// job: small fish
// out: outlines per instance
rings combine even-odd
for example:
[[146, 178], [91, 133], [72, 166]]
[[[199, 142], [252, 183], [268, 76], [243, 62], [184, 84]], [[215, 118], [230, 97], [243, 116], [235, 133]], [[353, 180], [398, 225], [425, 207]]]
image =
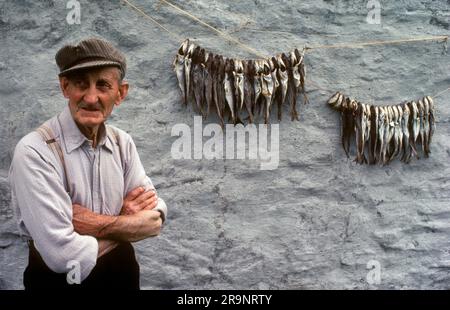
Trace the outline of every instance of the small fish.
[[350, 145], [350, 141], [355, 129], [354, 128], [355, 126], [354, 117], [353, 115], [357, 106], [356, 107], [356, 103], [348, 98], [347, 97], [345, 101], [342, 105], [341, 113], [342, 131], [342, 144], [345, 152], [348, 158], [349, 158]]
[[429, 105], [428, 100], [425, 96], [422, 101], [423, 103], [423, 115], [424, 139], [423, 143], [424, 145], [424, 153], [425, 157], [429, 157], [430, 149], [429, 140], [428, 142], [430, 128], [429, 119], [429, 113], [430, 115], [429, 109]]
[[192, 61], [192, 65], [191, 76], [194, 98], [199, 114], [205, 115], [203, 110], [204, 100], [204, 64], [205, 50], [201, 48], [198, 53], [194, 53]]
[[278, 56], [277, 54], [278, 69], [277, 74], [278, 72], [278, 79], [280, 83], [281, 91], [280, 90], [281, 95], [279, 99], [278, 108], [278, 116], [279, 120], [281, 120], [281, 116], [282, 104], [285, 102], [288, 88], [288, 72], [285, 64], [281, 56], [281, 54], [279, 54]]
[[228, 59], [226, 60], [225, 75], [223, 83], [224, 87], [226, 102], [231, 114], [231, 120], [236, 124], [236, 120], [234, 106], [234, 97], [232, 89], [232, 81], [230, 75], [232, 74], [230, 71], [230, 64]]
[[305, 49], [300, 53], [297, 48], [294, 51], [298, 64], [298, 69], [300, 76], [300, 85], [299, 89], [302, 94], [303, 94], [304, 98], [304, 104], [307, 104], [309, 101], [306, 95], [305, 84], [305, 79], [306, 75], [304, 61], [304, 53]]
[[185, 75], [186, 95], [187, 100], [185, 101], [189, 100], [191, 93], [191, 88], [192, 86], [190, 81], [191, 79], [192, 59], [194, 52], [195, 51], [200, 50], [200, 47], [196, 46], [195, 44], [191, 44], [188, 48], [185, 59], [184, 64], [185, 67], [184, 70]]
[[376, 106], [371, 105], [370, 108], [371, 115], [370, 120], [370, 132], [369, 153], [369, 164], [375, 164], [376, 162], [376, 158], [375, 153], [377, 141], [378, 123], [377, 124], [378, 118], [378, 107]]
[[379, 141], [377, 145], [379, 145], [378, 150], [376, 150], [377, 154], [377, 160], [381, 165], [384, 161], [384, 156], [385, 142], [384, 140], [387, 121], [386, 112], [385, 107], [379, 107], [378, 110], [379, 110], [378, 119], [378, 135], [377, 140]]
[[419, 160], [419, 157], [417, 151], [416, 143], [418, 139], [420, 128], [420, 124], [419, 113], [417, 105], [415, 101], [413, 101], [409, 103], [410, 113], [410, 122], [409, 120], [410, 128], [410, 139], [411, 143], [412, 151]]
[[204, 95], [206, 107], [206, 113], [205, 117], [209, 116], [210, 109], [212, 105], [214, 99], [213, 96], [213, 68], [214, 56], [210, 53], [207, 60], [205, 67], [204, 74], [204, 80], [205, 86], [204, 90], [205, 94]]
[[365, 143], [368, 145], [370, 139], [371, 123], [370, 118], [371, 120], [371, 112], [370, 107], [368, 104], [364, 104], [365, 114], [364, 112], [365, 124]]
[[398, 122], [397, 126], [398, 134], [397, 140], [398, 138], [398, 149], [395, 155], [396, 156], [398, 156], [402, 150], [403, 148], [403, 132], [402, 128], [403, 110], [402, 106], [398, 105], [397, 104], [398, 118]]
[[409, 128], [409, 124], [408, 124], [410, 116], [410, 111], [409, 107], [407, 103], [406, 103], [402, 105], [403, 114], [401, 124], [401, 126], [403, 134], [403, 154], [401, 158], [402, 161], [409, 162], [411, 155], [410, 137]]
[[213, 80], [213, 87], [214, 101], [216, 105], [216, 110], [223, 129], [224, 123], [223, 116], [224, 118], [225, 100], [225, 94], [223, 85], [224, 85], [225, 68], [225, 64], [222, 56], [215, 55], [215, 62], [216, 72], [215, 77]]
[[173, 64], [173, 68], [176, 74], [178, 82], [178, 84], [180, 88], [183, 100], [184, 105], [187, 105], [187, 96], [185, 76], [185, 60], [189, 45], [189, 39], [186, 39], [181, 45], [174, 60]]
[[424, 105], [422, 100], [419, 100], [417, 105], [419, 113], [418, 117], [420, 126], [419, 127], [419, 136], [421, 144], [421, 146], [423, 154], [425, 154], [425, 140], [424, 121]]
[[295, 85], [293, 74], [293, 70], [292, 66], [291, 57], [288, 57], [286, 54], [282, 53], [282, 59], [285, 64], [288, 71], [288, 87], [287, 96], [290, 107], [291, 113], [291, 120], [298, 120], [298, 114], [296, 110], [296, 105], [297, 89]]
[[270, 71], [270, 67], [267, 61], [263, 61], [262, 81], [261, 86], [262, 84], [262, 94], [265, 99], [265, 123], [266, 125], [269, 121], [271, 102], [272, 101], [273, 83], [272, 76]]
[[255, 60], [254, 63], [254, 69], [255, 67], [254, 74], [255, 72], [254, 79], [254, 83], [253, 88], [254, 86], [254, 92], [255, 96], [254, 97], [252, 107], [253, 105], [253, 115], [255, 116], [260, 113], [256, 113], [256, 109], [261, 107], [258, 107], [260, 101], [260, 97], [262, 92], [262, 88], [261, 77], [262, 67], [259, 60]]
[[357, 105], [355, 124], [356, 141], [357, 155], [355, 161], [360, 164], [367, 162], [365, 158], [364, 152], [365, 132], [366, 128], [365, 121], [366, 121], [365, 116], [365, 109], [364, 104], [358, 102]]
[[297, 95], [299, 91], [301, 83], [301, 78], [299, 70], [299, 65], [300, 63], [298, 62], [294, 51], [291, 51], [290, 54], [291, 67], [292, 77], [292, 88], [293, 102], [292, 100], [293, 105], [292, 108], [294, 119], [298, 120], [298, 114], [296, 108]]
[[267, 62], [269, 65], [270, 70], [271, 72], [273, 84], [272, 97], [272, 103], [274, 100], [276, 92], [277, 93], [279, 86], [280, 88], [280, 83], [277, 78], [277, 65], [271, 60], [273, 59], [268, 59]]
[[429, 120], [428, 118], [429, 124], [429, 129], [428, 138], [427, 140], [429, 145], [431, 144], [432, 138], [433, 135], [436, 129], [435, 118], [435, 111], [433, 99], [429, 96], [426, 96], [425, 99], [426, 100], [428, 101], [429, 113]]
[[236, 98], [237, 106], [239, 110], [242, 110], [244, 105], [244, 76], [243, 65], [241, 60], [236, 59], [235, 61], [234, 59], [234, 69], [233, 73], [234, 79], [234, 85], [236, 92]]
[[382, 163], [383, 165], [387, 164], [389, 156], [389, 153], [392, 135], [392, 130], [393, 126], [392, 121], [392, 110], [390, 106], [386, 106], [385, 109], [385, 117], [386, 121], [385, 124], [384, 137], [384, 141], [382, 153]]
[[300, 87], [301, 84], [300, 79], [301, 78], [300, 76], [299, 67], [300, 63], [297, 59], [294, 51], [291, 51], [290, 54], [290, 59], [292, 67], [293, 78], [294, 84], [296, 91], [298, 91]]
[[247, 61], [249, 62], [244, 62], [244, 104], [246, 108], [248, 114], [248, 118], [250, 123], [253, 123], [253, 109], [254, 95], [255, 97], [254, 90], [254, 74], [255, 76], [254, 68], [254, 64], [252, 60]]
[[392, 139], [392, 152], [390, 153], [389, 160], [390, 161], [395, 157], [398, 152], [399, 144], [398, 145], [399, 135], [399, 113], [397, 108], [394, 104], [394, 106], [390, 106], [393, 112], [392, 116], [393, 129], [392, 127], [393, 132]]

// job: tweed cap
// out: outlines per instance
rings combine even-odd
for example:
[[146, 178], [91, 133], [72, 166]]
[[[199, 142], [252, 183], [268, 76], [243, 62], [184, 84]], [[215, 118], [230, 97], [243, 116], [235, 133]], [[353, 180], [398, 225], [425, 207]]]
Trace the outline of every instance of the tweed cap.
[[94, 67], [111, 66], [119, 67], [121, 71], [121, 78], [125, 77], [126, 69], [126, 59], [123, 53], [114, 47], [110, 42], [96, 38], [89, 38], [78, 43], [78, 45], [67, 45], [61, 48], [56, 54], [55, 59], [60, 71], [59, 76], [63, 76], [68, 73], [77, 70]]

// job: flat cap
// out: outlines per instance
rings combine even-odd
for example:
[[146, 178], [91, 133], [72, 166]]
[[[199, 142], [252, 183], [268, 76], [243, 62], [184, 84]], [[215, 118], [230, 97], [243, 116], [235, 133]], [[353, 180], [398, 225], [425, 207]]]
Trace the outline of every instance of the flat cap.
[[113, 66], [120, 68], [121, 72], [121, 78], [125, 77], [126, 69], [126, 59], [123, 53], [114, 47], [110, 42], [96, 38], [89, 38], [78, 43], [78, 45], [66, 45], [57, 52], [55, 58], [60, 71], [59, 76], [63, 76], [68, 73], [77, 70], [94, 67]]

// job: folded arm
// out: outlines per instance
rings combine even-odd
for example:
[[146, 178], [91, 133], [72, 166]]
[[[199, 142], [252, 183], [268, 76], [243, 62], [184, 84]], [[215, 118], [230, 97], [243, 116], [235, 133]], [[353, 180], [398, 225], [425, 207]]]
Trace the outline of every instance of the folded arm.
[[163, 221], [162, 216], [162, 212], [153, 210], [158, 205], [158, 197], [154, 191], [145, 191], [140, 187], [128, 193], [124, 200], [123, 206], [120, 215], [116, 216], [98, 214], [91, 211], [78, 204], [73, 204], [73, 218], [72, 220], [75, 231], [82, 235], [89, 235], [101, 239], [110, 239], [118, 241], [124, 241], [135, 242], [150, 237], [158, 235]]

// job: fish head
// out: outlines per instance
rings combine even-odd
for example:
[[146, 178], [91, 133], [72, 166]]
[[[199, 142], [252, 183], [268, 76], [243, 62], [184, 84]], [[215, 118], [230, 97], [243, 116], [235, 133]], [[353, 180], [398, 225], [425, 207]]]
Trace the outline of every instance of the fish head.
[[284, 63], [287, 68], [291, 67], [291, 62], [289, 57], [284, 53], [282, 53], [281, 56]]
[[277, 60], [276, 57], [272, 57], [271, 60], [271, 65], [272, 65], [274, 69], [279, 69], [279, 65]]
[[336, 109], [340, 109], [342, 106], [342, 104], [345, 100], [345, 98], [343, 94], [339, 93], [338, 96], [337, 100], [335, 104], [332, 106]]
[[304, 56], [302, 52], [301, 54], [297, 48], [296, 47], [294, 51], [297, 61], [297, 63], [302, 63], [304, 58]]
[[434, 103], [432, 97], [428, 96], [424, 97], [427, 99], [429, 107], [430, 110], [434, 110]]
[[401, 106], [399, 105], [397, 105], [398, 117], [400, 120], [403, 116], [403, 110]]
[[337, 93], [333, 94], [327, 102], [329, 105], [334, 106], [336, 103], [339, 97], [340, 93], [339, 92], [335, 92]]
[[282, 58], [282, 55], [280, 54], [279, 53], [276, 57], [277, 62], [278, 66], [278, 67], [282, 72], [286, 71], [286, 66]]
[[352, 99], [349, 99], [350, 101], [349, 105], [348, 103], [350, 110], [351, 110], [353, 115], [356, 116], [358, 107], [358, 105], [356, 101]]
[[422, 101], [423, 101], [424, 111], [425, 115], [428, 115], [429, 113], [429, 103], [427, 98], [425, 96]]
[[349, 98], [346, 98], [342, 101], [341, 106], [341, 110], [343, 111], [347, 111], [349, 109], [349, 105], [350, 101]]
[[186, 54], [188, 50], [189, 44], [189, 39], [187, 39], [183, 41], [179, 48], [178, 53], [178, 54], [182, 55], [186, 55]]
[[402, 108], [403, 108], [403, 117], [405, 118], [409, 116], [410, 112], [410, 111], [409, 107], [407, 103], [405, 103]]
[[293, 66], [294, 66], [298, 63], [297, 62], [296, 56], [294, 51], [291, 51], [289, 55], [290, 57], [290, 61], [292, 65]]
[[193, 43], [191, 44], [190, 44], [187, 50], [186, 54], [188, 57], [192, 57], [192, 55], [195, 49], [196, 49], [196, 45]]

